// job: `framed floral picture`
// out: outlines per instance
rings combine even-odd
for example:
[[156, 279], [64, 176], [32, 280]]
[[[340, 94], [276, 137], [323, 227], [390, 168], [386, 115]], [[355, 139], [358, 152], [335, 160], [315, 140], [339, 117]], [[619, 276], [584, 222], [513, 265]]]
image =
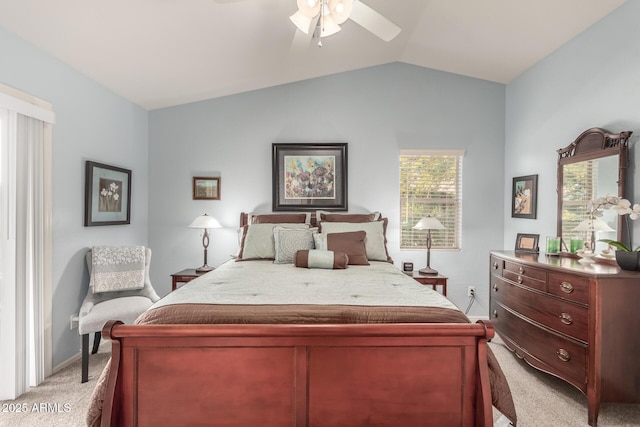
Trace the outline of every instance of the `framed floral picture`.
[[305, 211], [317, 209], [341, 211], [347, 210], [347, 143], [311, 143], [303, 144], [293, 143], [285, 144], [273, 143], [272, 148], [272, 164], [273, 184], [272, 207], [273, 211]]
[[131, 170], [87, 160], [85, 171], [85, 205], [84, 226], [94, 226], [111, 225], [130, 224], [131, 200]]
[[537, 211], [537, 183], [538, 175], [530, 175], [528, 176], [514, 177], [512, 185], [512, 212], [511, 216], [514, 218], [521, 218], [536, 219]]
[[193, 200], [220, 200], [220, 177], [193, 177]]

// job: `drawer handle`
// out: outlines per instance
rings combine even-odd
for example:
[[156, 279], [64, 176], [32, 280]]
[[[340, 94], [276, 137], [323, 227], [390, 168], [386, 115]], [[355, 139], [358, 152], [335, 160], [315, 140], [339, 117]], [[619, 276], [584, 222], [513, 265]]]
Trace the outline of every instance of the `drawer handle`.
[[562, 312], [559, 317], [562, 323], [566, 325], [570, 325], [573, 323], [573, 319], [571, 315], [567, 313], [563, 312]]
[[563, 281], [562, 283], [561, 281], [560, 287], [561, 291], [568, 294], [572, 293], [574, 290], [574, 289], [573, 285], [569, 282]]
[[523, 267], [521, 265], [518, 269], [519, 274], [523, 274], [525, 271]]
[[517, 282], [520, 284], [524, 283], [523, 282], [523, 278], [520, 276], [517, 277]]
[[497, 284], [493, 284], [493, 289], [496, 293], [498, 290], [498, 286]]
[[499, 267], [498, 263], [494, 261], [493, 263], [493, 267], [494, 269], [498, 269]]
[[493, 318], [497, 318], [498, 317], [498, 313], [497, 310], [493, 310], [493, 314], [492, 312]]
[[568, 351], [565, 351], [567, 350], [560, 348], [562, 349], [558, 349], [557, 354], [558, 357], [561, 361], [566, 362], [570, 361], [571, 357], [571, 356]]

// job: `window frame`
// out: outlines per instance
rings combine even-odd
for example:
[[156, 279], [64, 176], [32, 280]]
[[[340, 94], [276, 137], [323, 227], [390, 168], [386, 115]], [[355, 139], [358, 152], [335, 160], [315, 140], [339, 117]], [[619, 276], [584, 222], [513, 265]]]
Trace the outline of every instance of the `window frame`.
[[[463, 159], [466, 150], [445, 150], [426, 149], [422, 150], [400, 150], [399, 161], [400, 223], [399, 232], [399, 250], [419, 250], [426, 249], [426, 230], [413, 230], [412, 227], [424, 216], [430, 215], [439, 219], [445, 226], [445, 230], [432, 230], [432, 244], [431, 249], [444, 250], [453, 250], [458, 251], [462, 249], [461, 233], [462, 223], [462, 193]], [[454, 192], [453, 197], [430, 197], [420, 202], [415, 196], [412, 202], [407, 201], [413, 195], [408, 191], [403, 190], [403, 184], [410, 185], [403, 182], [408, 172], [403, 170], [403, 157], [410, 157], [424, 158], [428, 157], [454, 157], [455, 169], [448, 190], [452, 188]], [[453, 211], [453, 214], [439, 218], [433, 209], [429, 209], [429, 205], [448, 206], [447, 211]], [[422, 214], [415, 215], [409, 215], [409, 209], [404, 206], [409, 203], [416, 205], [422, 205]], [[420, 182], [418, 179], [410, 182]]]

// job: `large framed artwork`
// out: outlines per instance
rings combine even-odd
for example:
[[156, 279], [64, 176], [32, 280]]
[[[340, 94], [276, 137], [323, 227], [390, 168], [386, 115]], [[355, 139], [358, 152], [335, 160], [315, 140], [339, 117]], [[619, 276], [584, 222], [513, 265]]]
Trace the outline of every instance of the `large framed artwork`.
[[275, 142], [272, 146], [272, 162], [273, 186], [272, 207], [273, 211], [304, 211], [316, 209], [342, 211], [347, 211], [347, 143], [288, 143], [282, 144]]
[[131, 200], [131, 170], [95, 162], [87, 161], [85, 172], [85, 205], [84, 226], [92, 226], [130, 224]]
[[514, 218], [521, 218], [536, 219], [537, 211], [537, 183], [538, 175], [530, 175], [528, 176], [514, 177], [512, 185], [512, 212], [511, 216]]

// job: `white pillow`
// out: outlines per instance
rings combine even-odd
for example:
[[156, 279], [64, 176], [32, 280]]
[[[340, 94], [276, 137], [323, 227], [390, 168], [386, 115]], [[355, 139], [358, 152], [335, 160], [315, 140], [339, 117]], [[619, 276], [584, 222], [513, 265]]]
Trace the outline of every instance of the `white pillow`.
[[279, 227], [295, 229], [308, 229], [310, 225], [306, 224], [285, 223], [287, 224], [267, 224], [253, 224], [244, 226], [244, 233], [239, 253], [239, 260], [260, 259], [275, 259], [275, 244], [273, 230], [275, 227]]
[[384, 227], [383, 221], [377, 221], [360, 223], [330, 222], [321, 222], [321, 230], [322, 234], [338, 233], [356, 231], [366, 231], [365, 243], [366, 255], [369, 260], [380, 261], [387, 261], [388, 259], [385, 242]]
[[275, 256], [274, 263], [278, 264], [293, 263], [295, 254], [298, 250], [305, 250], [314, 249], [314, 235], [318, 230], [317, 228], [303, 229], [296, 229], [277, 226], [273, 230], [275, 246]]

